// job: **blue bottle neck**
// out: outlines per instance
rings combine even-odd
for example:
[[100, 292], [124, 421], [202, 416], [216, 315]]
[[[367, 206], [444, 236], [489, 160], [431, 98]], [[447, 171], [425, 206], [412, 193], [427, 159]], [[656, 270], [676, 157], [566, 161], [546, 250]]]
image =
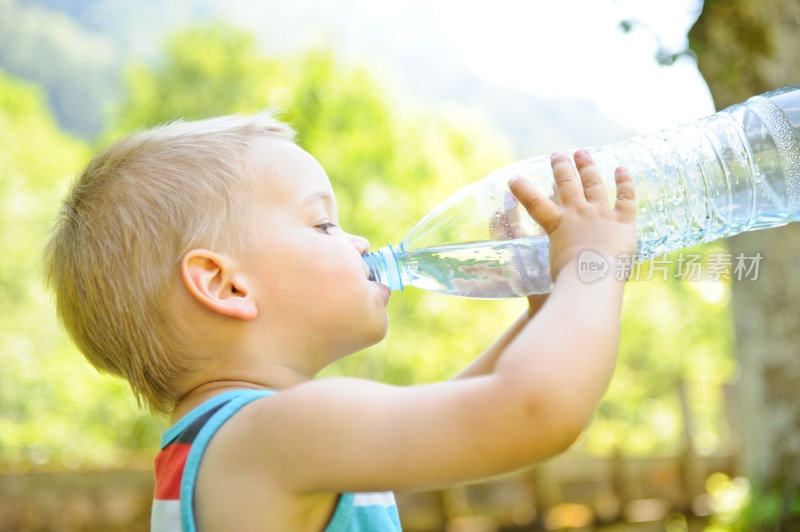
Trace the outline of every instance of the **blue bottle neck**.
[[369, 274], [370, 280], [386, 285], [392, 291], [399, 290], [401, 291], [405, 288], [402, 280], [402, 272], [399, 257], [405, 254], [402, 244], [395, 249], [390, 243], [375, 252], [364, 255], [363, 258], [369, 269]]

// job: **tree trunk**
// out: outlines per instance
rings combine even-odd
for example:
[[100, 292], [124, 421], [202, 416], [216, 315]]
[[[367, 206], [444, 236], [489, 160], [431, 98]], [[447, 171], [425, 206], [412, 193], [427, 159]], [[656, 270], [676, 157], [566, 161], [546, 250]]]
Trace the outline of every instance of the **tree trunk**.
[[[732, 281], [732, 306], [742, 375], [735, 388], [740, 426], [735, 429], [743, 439], [742, 468], [753, 486], [752, 527], [759, 530], [800, 530], [797, 504], [800, 487], [800, 278], [800, 224], [791, 224], [787, 227], [747, 233], [728, 239], [732, 257], [761, 255], [757, 280]], [[746, 100], [750, 96], [785, 86], [800, 84], [800, 0], [706, 0], [702, 13], [690, 33], [690, 46], [698, 56], [698, 65], [708, 84], [718, 109]]]

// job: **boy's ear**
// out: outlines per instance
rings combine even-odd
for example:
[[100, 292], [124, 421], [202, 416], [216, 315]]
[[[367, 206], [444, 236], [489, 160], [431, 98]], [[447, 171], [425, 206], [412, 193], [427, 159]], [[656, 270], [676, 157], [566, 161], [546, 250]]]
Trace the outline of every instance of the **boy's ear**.
[[187, 290], [200, 304], [213, 311], [224, 315], [245, 320], [254, 319], [257, 315], [257, 307], [244, 277], [236, 271], [232, 260], [226, 256], [204, 249], [194, 249], [185, 254], [182, 259], [180, 269], [183, 282]]

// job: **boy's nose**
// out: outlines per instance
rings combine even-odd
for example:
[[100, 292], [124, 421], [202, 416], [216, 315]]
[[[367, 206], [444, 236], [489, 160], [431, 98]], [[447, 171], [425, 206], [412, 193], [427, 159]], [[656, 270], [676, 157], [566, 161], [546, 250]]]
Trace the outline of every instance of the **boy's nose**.
[[369, 253], [369, 242], [364, 238], [360, 236], [354, 235], [349, 235], [349, 239], [359, 252], [359, 253], [363, 255]]

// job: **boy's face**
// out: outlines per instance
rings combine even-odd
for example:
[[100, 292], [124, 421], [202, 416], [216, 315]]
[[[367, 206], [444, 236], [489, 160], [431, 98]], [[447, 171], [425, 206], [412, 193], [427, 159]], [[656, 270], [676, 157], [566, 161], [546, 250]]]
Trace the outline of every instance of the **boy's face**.
[[249, 234], [245, 265], [255, 282], [259, 319], [271, 320], [265, 326], [281, 324], [281, 333], [293, 347], [297, 345], [328, 357], [338, 358], [378, 342], [385, 336], [388, 323], [386, 308], [390, 293], [386, 286], [368, 280], [368, 270], [361, 255], [368, 252], [368, 241], [345, 232], [338, 225], [337, 207], [329, 179], [315, 159], [293, 143], [278, 139], [260, 139], [251, 150], [250, 170], [254, 183], [254, 222]]

